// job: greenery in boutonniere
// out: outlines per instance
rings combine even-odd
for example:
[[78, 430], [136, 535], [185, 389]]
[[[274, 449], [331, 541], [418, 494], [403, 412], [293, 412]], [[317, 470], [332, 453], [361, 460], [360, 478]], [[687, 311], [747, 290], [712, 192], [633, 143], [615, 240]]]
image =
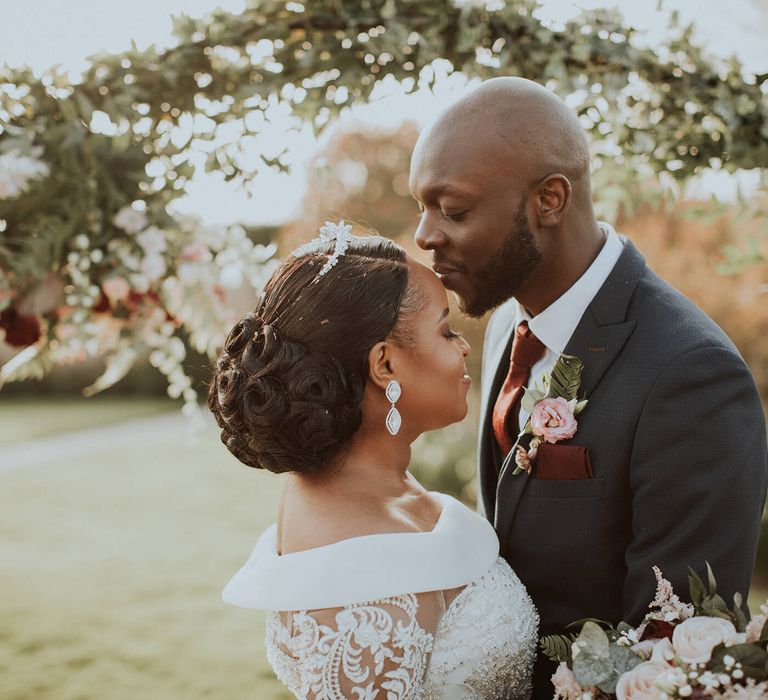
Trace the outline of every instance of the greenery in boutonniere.
[[[573, 437], [576, 432], [578, 425], [575, 417], [583, 411], [589, 401], [578, 399], [583, 363], [578, 357], [561, 353], [551, 373], [543, 377], [542, 387], [538, 383], [531, 388], [526, 388], [521, 403], [521, 408], [529, 412], [530, 416], [515, 445], [507, 456], [507, 460], [514, 459], [516, 465], [513, 475], [517, 475], [523, 471], [529, 472], [535, 462], [539, 446], [544, 442], [552, 444]], [[520, 443], [524, 435], [533, 435], [527, 451]]]

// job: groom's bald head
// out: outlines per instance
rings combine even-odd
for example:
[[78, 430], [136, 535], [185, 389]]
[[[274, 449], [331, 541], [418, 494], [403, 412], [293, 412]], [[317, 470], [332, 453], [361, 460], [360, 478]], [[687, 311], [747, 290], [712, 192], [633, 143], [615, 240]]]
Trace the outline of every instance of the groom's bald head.
[[592, 213], [588, 142], [576, 115], [554, 94], [534, 82], [519, 78], [504, 77], [488, 80], [442, 113], [435, 122], [421, 133], [413, 153], [409, 186], [423, 213], [415, 237], [420, 248], [433, 251], [435, 266], [447, 287], [457, 292], [467, 313], [478, 316], [512, 296], [531, 298], [530, 309], [536, 306], [537, 289], [552, 281], [544, 279], [566, 257], [574, 269], [558, 276], [560, 280], [570, 279], [599, 244], [600, 233]]
[[503, 77], [489, 80], [447, 109], [420, 137], [414, 151], [414, 160], [447, 155], [458, 160], [481, 160], [498, 174], [526, 175], [526, 181], [535, 181], [553, 173], [561, 173], [570, 179], [571, 184], [589, 187], [589, 147], [584, 131], [576, 116], [561, 99], [537, 83], [521, 78]]

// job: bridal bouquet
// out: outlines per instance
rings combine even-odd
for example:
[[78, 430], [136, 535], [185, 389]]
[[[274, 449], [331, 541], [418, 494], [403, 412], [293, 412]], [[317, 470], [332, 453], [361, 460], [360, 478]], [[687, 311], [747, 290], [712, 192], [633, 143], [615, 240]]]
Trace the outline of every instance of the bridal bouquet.
[[658, 568], [653, 567], [658, 582], [656, 597], [649, 607], [650, 611], [636, 629], [623, 622], [615, 627], [596, 620], [584, 620], [579, 634], [546, 636], [541, 639], [541, 646], [546, 656], [561, 663], [552, 678], [555, 700], [670, 700], [674, 698], [689, 698], [697, 700], [755, 700], [768, 697], [768, 605], [761, 606], [761, 612], [748, 622], [741, 606], [743, 598], [736, 593], [732, 610], [718, 594], [711, 569], [707, 566], [708, 586], [691, 570], [689, 577], [692, 605], [682, 603]]

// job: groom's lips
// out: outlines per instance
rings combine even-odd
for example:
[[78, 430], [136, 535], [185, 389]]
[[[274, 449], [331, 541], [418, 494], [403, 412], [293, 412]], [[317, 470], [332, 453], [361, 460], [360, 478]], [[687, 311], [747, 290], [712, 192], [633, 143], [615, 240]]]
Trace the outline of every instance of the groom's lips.
[[449, 282], [457, 276], [462, 274], [462, 270], [456, 267], [440, 264], [433, 264], [432, 267], [433, 271], [438, 275], [443, 283], [449, 286]]

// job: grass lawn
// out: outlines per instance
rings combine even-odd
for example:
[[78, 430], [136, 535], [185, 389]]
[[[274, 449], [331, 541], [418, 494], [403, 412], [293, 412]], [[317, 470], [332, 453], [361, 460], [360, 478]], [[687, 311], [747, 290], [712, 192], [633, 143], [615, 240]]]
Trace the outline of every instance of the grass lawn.
[[134, 398], [99, 396], [91, 398], [82, 397], [51, 399], [4, 397], [0, 393], [0, 446], [64, 432], [102, 426], [134, 418], [179, 410], [180, 404], [163, 397], [153, 398], [140, 397]]
[[[5, 700], [168, 700], [289, 698], [265, 663], [262, 613], [230, 607], [220, 601], [220, 589], [247, 556], [259, 532], [274, 519], [279, 477], [247, 469], [228, 454], [213, 429], [206, 429], [195, 443], [183, 430], [152, 430], [151, 420], [144, 430], [109, 446], [100, 441], [76, 455], [0, 473], [0, 696]], [[60, 407], [34, 409], [34, 415], [61, 415]]]
[[[274, 678], [263, 654], [263, 613], [226, 606], [220, 601], [220, 589], [248, 555], [258, 535], [275, 517], [280, 478], [243, 467], [224, 449], [213, 426], [193, 437], [188, 434], [182, 421], [166, 415], [170, 402], [126, 399], [78, 400], [63, 402], [16, 401], [0, 403], [1, 444], [36, 438], [36, 445], [52, 444], [53, 449], [34, 450], [22, 466], [0, 471], [0, 696], [5, 700], [276, 700], [292, 697]], [[146, 421], [97, 433], [89, 430], [76, 450], [57, 450], [57, 434], [75, 428], [91, 428], [141, 416], [151, 416]], [[754, 612], [768, 593], [763, 580], [749, 598]]]

